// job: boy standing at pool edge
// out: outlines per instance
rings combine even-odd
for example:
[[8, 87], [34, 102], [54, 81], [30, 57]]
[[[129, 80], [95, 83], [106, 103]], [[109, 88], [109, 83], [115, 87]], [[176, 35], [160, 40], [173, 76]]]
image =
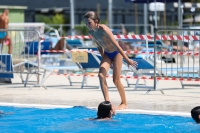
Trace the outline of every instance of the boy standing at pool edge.
[[86, 25], [89, 30], [89, 33], [92, 37], [94, 41], [97, 45], [97, 47], [102, 57], [102, 61], [101, 61], [99, 70], [99, 74], [98, 74], [102, 91], [104, 98], [105, 101], [110, 101], [108, 93], [108, 88], [106, 80], [106, 75], [112, 63], [113, 67], [113, 81], [119, 92], [121, 99], [121, 103], [118, 107], [117, 109], [124, 109], [128, 108], [124, 88], [120, 80], [121, 71], [122, 65], [122, 60], [124, 57], [127, 62], [128, 66], [131, 65], [132, 67], [136, 67], [137, 63], [132, 60], [129, 59], [117, 42], [114, 37], [111, 31], [107, 26], [103, 24], [99, 24], [100, 20], [96, 13], [92, 11], [88, 11], [84, 16], [84, 20]]

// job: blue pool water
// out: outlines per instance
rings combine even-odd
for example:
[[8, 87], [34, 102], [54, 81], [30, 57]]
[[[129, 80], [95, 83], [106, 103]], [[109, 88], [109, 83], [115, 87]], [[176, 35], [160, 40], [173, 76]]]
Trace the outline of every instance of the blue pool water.
[[129, 114], [125, 114], [119, 113], [115, 116], [112, 121], [93, 121], [85, 120], [85, 118], [92, 118], [96, 117], [96, 110], [88, 109], [84, 107], [78, 107], [62, 109], [49, 109], [27, 108], [10, 107], [4, 106], [0, 106], [0, 110], [2, 110], [5, 112], [12, 112], [15, 114], [5, 115], [0, 115], [0, 132], [3, 133], [25, 132], [30, 133], [38, 133], [36, 132], [43, 133], [75, 133], [102, 132], [125, 133], [132, 133], [130, 132], [139, 133], [147, 132], [156, 133], [187, 133], [191, 132], [192, 133], [200, 133], [200, 125], [196, 124], [190, 117], [170, 116], [158, 115]]

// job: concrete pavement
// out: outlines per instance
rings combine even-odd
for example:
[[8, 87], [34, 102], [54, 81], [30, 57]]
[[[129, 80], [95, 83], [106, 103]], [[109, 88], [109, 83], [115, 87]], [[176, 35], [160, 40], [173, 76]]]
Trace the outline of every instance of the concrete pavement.
[[[0, 84], [0, 102], [14, 103], [37, 104], [67, 105], [70, 106], [78, 106], [97, 107], [99, 103], [103, 101], [103, 96], [101, 90], [92, 87], [88, 88], [80, 89], [80, 84], [72, 85], [74, 86], [69, 86], [69, 82], [65, 76], [52, 75], [46, 80], [45, 84], [48, 89], [46, 90], [43, 88], [37, 87], [33, 87], [31, 90], [28, 88], [36, 82], [32, 82], [28, 83], [27, 87], [23, 87], [20, 78], [16, 75], [14, 79], [12, 80], [13, 84]], [[191, 109], [195, 106], [200, 106], [200, 87], [186, 87], [183, 90], [179, 81], [159, 81], [158, 87], [157, 91], [152, 91], [147, 95], [145, 95], [147, 89], [139, 89], [136, 91], [133, 90], [134, 86], [129, 88], [125, 87], [126, 95], [129, 109], [137, 109], [159, 111], [182, 112], [189, 113]], [[108, 78], [107, 80], [109, 88], [109, 93], [111, 101], [115, 106], [119, 105], [121, 101], [119, 94], [113, 83], [111, 78]], [[92, 77], [88, 79], [88, 84], [93, 85], [99, 85], [98, 77]], [[74, 76], [71, 81], [80, 81], [83, 79], [80, 77]], [[148, 85], [152, 85], [154, 81], [150, 80], [146, 80]], [[126, 85], [125, 79], [121, 79], [124, 86]], [[32, 75], [31, 80], [35, 81], [37, 79]], [[136, 81], [132, 79], [129, 81], [133, 83]], [[187, 82], [190, 83], [196, 83], [200, 84], [199, 82]], [[162, 94], [159, 90], [163, 90], [164, 94]]]

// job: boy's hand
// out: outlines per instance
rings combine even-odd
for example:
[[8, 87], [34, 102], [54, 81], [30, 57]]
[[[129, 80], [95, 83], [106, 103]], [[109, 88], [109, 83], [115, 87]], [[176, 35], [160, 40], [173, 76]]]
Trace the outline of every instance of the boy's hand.
[[138, 64], [137, 62], [130, 59], [128, 59], [127, 63], [129, 68], [129, 64], [130, 65], [135, 68], [137, 68]]

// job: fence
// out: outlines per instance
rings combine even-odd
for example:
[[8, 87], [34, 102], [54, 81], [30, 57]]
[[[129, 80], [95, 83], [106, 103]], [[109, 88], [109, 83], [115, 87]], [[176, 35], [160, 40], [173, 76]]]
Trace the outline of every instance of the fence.
[[[154, 41], [159, 40], [164, 41], [168, 41], [169, 45], [168, 44], [167, 49], [169, 49], [172, 51], [166, 51], [166, 48], [161, 48], [162, 50], [159, 55], [161, 57], [158, 57], [162, 59], [165, 61], [159, 63], [158, 60], [156, 53], [154, 53], [154, 90], [156, 87], [156, 80], [180, 80], [181, 82], [182, 88], [184, 88], [184, 86], [200, 86], [199, 82], [200, 74], [200, 54], [199, 56], [200, 48], [199, 49], [200, 41], [200, 35], [196, 34], [199, 30], [200, 29], [155, 29], [155, 36]], [[197, 81], [197, 84], [186, 84], [182, 83], [185, 81]], [[156, 75], [156, 71], [159, 71], [160, 75], [158, 76]], [[156, 46], [154, 42], [154, 50], [155, 52], [156, 50]]]
[[[0, 29], [0, 32], [9, 36], [9, 38], [5, 37], [3, 41], [3, 39], [1, 39], [1, 49], [0, 56], [1, 66], [0, 68], [1, 78], [13, 78], [13, 74], [16, 73], [19, 75], [23, 83], [24, 83], [24, 81], [23, 74], [29, 75], [30, 74], [36, 74], [37, 78], [37, 84], [39, 84], [39, 68], [36, 73], [36, 71], [30, 71], [30, 70], [33, 66], [30, 65], [29, 62], [35, 62], [37, 67], [38, 69], [39, 67], [40, 63], [39, 65], [38, 61], [40, 58], [40, 51], [41, 47], [40, 42], [40, 35], [39, 31], [35, 30], [23, 29], [7, 29], [9, 30]], [[27, 76], [26, 79], [28, 78]]]
[[[155, 29], [155, 35], [115, 35], [114, 37], [117, 39], [139, 39], [147, 41], [154, 39], [154, 50], [149, 52], [148, 47], [148, 43], [145, 44], [146, 51], [124, 51], [128, 54], [140, 54], [145, 55], [145, 57], [151, 58], [152, 62], [154, 62], [154, 77], [153, 75], [154, 83], [154, 89], [156, 89], [156, 81], [161, 80], [180, 80], [183, 87], [188, 85], [184, 84], [183, 85], [183, 81], [199, 81], [200, 77], [199, 75], [200, 69], [199, 47], [200, 41], [200, 36], [195, 34], [199, 29], [194, 30], [176, 29]], [[11, 42], [13, 49], [12, 53], [12, 57], [10, 60], [5, 58], [11, 58], [9, 57], [2, 57], [6, 55], [8, 49], [4, 47], [0, 58], [1, 72], [5, 74], [18, 73], [21, 77], [23, 82], [24, 82], [22, 74], [37, 74], [37, 84], [42, 85], [46, 79], [44, 74], [41, 83], [40, 81], [39, 77], [40, 73], [40, 69], [45, 69], [45, 71], [49, 70], [53, 71], [58, 70], [67, 70], [70, 68], [65, 65], [59, 65], [66, 61], [69, 56], [65, 53], [70, 51], [63, 51], [62, 50], [63, 54], [56, 54], [46, 55], [49, 49], [51, 44], [50, 41], [45, 41], [41, 43], [40, 33], [36, 30], [19, 30], [11, 29], [6, 31], [11, 38]], [[156, 40], [166, 43], [164, 44], [170, 43], [170, 45], [163, 45], [157, 46]], [[73, 38], [86, 38], [90, 39], [90, 36], [74, 36]], [[6, 70], [6, 64], [12, 64], [7, 66], [10, 68]], [[35, 66], [35, 72], [30, 70]], [[142, 79], [153, 79], [146, 77], [142, 77]], [[136, 79], [140, 77], [135, 76], [131, 78]], [[70, 38], [72, 37], [68, 36], [64, 38]], [[6, 39], [5, 44], [8, 43]], [[6, 30], [0, 30], [4, 32]], [[150, 57], [149, 55], [155, 55]], [[129, 76], [124, 78], [130, 78]], [[196, 83], [195, 86], [199, 86]], [[60, 52], [59, 50], [55, 52]], [[89, 52], [94, 52], [93, 50]], [[13, 64], [13, 69], [11, 68]], [[26, 79], [29, 77], [27, 75]], [[4, 58], [4, 61], [1, 59]], [[43, 56], [40, 55], [43, 54]]]
[[[182, 87], [187, 86], [182, 82], [185, 81], [198, 81], [200, 80], [199, 75], [199, 53], [198, 48], [196, 44], [192, 44], [196, 41], [199, 41], [200, 37], [199, 36], [194, 34], [196, 30], [192, 32], [194, 30], [183, 30], [182, 34], [178, 33], [179, 30], [174, 30], [174, 32], [168, 32], [171, 30], [165, 30], [165, 32], [160, 32], [154, 35], [115, 35], [114, 37], [117, 39], [121, 40], [125, 39], [127, 42], [127, 39], [134, 40], [144, 40], [145, 44], [145, 50], [137, 51], [123, 51], [127, 54], [129, 54], [144, 55], [144, 59], [149, 61], [148, 62], [154, 63], [155, 72], [159, 74], [154, 74], [154, 78], [150, 77], [140, 76], [121, 76], [124, 78], [128, 78], [139, 79], [137, 78], [146, 79], [154, 79], [154, 81], [163, 80], [177, 80], [181, 81], [182, 85]], [[91, 39], [91, 36], [67, 36], [66, 39], [74, 38], [81, 39]], [[151, 41], [154, 37], [156, 42], [153, 43], [151, 47], [156, 45], [155, 49], [149, 48], [150, 46], [147, 41]], [[184, 42], [191, 43], [187, 46], [189, 46], [187, 50], [183, 50], [184, 44]], [[43, 51], [46, 52], [70, 52], [68, 51], [63, 50], [60, 50], [56, 51]], [[153, 88], [156, 89], [156, 82]], [[161, 41], [163, 43], [157, 43], [157, 41]], [[95, 52], [93, 53], [97, 52], [91, 50], [88, 52]], [[171, 44], [171, 45], [167, 42], [168, 40]], [[184, 62], [186, 63], [188, 64], [184, 64]]]

